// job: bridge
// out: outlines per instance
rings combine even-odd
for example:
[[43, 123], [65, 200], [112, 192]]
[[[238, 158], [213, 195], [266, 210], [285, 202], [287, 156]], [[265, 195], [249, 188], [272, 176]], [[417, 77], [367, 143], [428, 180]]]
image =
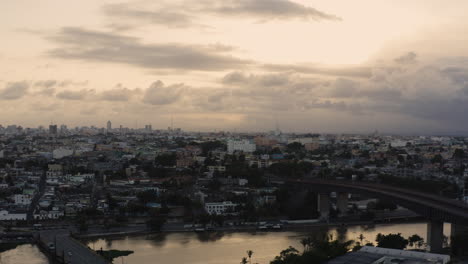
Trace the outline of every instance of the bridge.
[[330, 202], [329, 197], [329, 192], [337, 192], [337, 209], [342, 214], [346, 213], [348, 206], [348, 193], [357, 193], [372, 197], [390, 201], [409, 209], [428, 219], [427, 241], [431, 251], [437, 253], [442, 250], [443, 240], [443, 226], [444, 222], [451, 223], [452, 228], [451, 233], [451, 237], [466, 234], [468, 229], [468, 205], [462, 202], [435, 195], [397, 187], [373, 183], [358, 182], [339, 180], [306, 179], [308, 180], [291, 180], [286, 183], [297, 188], [304, 188], [318, 193], [319, 200], [318, 204], [321, 217], [328, 218], [329, 214], [329, 206]]
[[[109, 264], [111, 263], [95, 252], [78, 241], [71, 237], [68, 229], [58, 229], [56, 230], [51, 230], [41, 231], [39, 234], [38, 244], [49, 257], [56, 263], [73, 264]], [[48, 247], [49, 244], [53, 244], [53, 248]]]

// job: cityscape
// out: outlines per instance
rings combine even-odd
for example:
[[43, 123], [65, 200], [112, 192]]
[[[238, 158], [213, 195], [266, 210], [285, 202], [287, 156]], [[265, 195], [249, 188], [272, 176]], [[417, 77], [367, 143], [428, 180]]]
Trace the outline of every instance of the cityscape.
[[377, 264], [435, 264], [468, 263], [468, 38], [467, 1], [417, 0], [368, 0], [354, 1], [332, 0], [125, 0], [109, 1], [16, 0], [0, 2], [0, 33], [3, 41], [0, 50], [0, 264]]
[[[386, 243], [390, 246], [438, 253], [447, 252], [448, 248], [465, 252], [463, 243], [456, 244], [457, 237], [464, 234], [464, 224], [467, 220], [468, 196], [465, 187], [468, 171], [466, 166], [468, 141], [465, 137], [380, 135], [378, 131], [366, 135], [340, 134], [310, 134], [284, 133], [277, 129], [265, 133], [187, 132], [179, 128], [153, 129], [149, 124], [140, 129], [114, 128], [109, 120], [104, 127], [80, 127], [68, 129], [66, 125], [32, 128], [11, 125], [4, 127], [0, 125], [2, 197], [0, 216], [5, 233], [5, 241], [21, 238], [23, 242], [37, 241], [51, 257], [78, 263], [85, 263], [75, 255], [80, 254], [93, 263], [107, 263], [90, 253], [95, 238], [153, 233], [194, 233], [216, 241], [221, 232], [285, 232], [330, 227], [334, 227], [345, 234], [349, 225], [374, 225], [390, 223], [418, 223], [429, 218], [431, 227], [421, 233], [401, 238], [404, 243], [374, 241], [372, 236], [353, 237], [353, 250], [362, 247], [373, 254], [378, 254], [367, 247]], [[443, 209], [452, 207], [459, 211], [453, 216], [450, 210], [435, 213], [440, 202]], [[451, 233], [445, 235], [443, 221], [451, 223]], [[366, 186], [372, 187], [372, 192], [359, 190]], [[76, 239], [82, 241], [81, 247], [67, 244], [78, 243]], [[414, 198], [418, 204], [415, 209], [412, 203]], [[445, 260], [445, 255], [433, 255]], [[107, 245], [106, 250], [115, 249]]]

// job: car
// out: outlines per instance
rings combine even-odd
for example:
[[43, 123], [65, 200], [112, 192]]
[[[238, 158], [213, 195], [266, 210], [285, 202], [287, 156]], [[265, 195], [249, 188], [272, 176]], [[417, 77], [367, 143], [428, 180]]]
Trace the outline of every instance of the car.
[[277, 224], [273, 225], [273, 227], [274, 230], [278, 230], [282, 229], [282, 225], [280, 224]]
[[48, 243], [48, 246], [49, 250], [55, 250], [55, 244], [53, 243]]

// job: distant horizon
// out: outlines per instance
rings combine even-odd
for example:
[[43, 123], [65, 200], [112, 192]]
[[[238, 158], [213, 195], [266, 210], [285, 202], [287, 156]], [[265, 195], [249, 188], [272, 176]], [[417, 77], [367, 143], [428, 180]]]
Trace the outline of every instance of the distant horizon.
[[[353, 131], [331, 132], [322, 131], [322, 132], [310, 130], [311, 131], [296, 131], [280, 129], [280, 132], [286, 134], [294, 134], [303, 135], [307, 134], [330, 135], [373, 135], [376, 131], [378, 136], [410, 136], [415, 137], [419, 136], [446, 137], [468, 137], [468, 132], [438, 133], [429, 133], [407, 132], [408, 133], [400, 132], [401, 133], [381, 131], [377, 129], [366, 131]], [[205, 130], [188, 130], [181, 127], [172, 127], [172, 129], [181, 129], [182, 132], [193, 133], [231, 133], [235, 134], [250, 133], [259, 133], [265, 134], [275, 132], [276, 128], [264, 130], [225, 130], [221, 129]], [[20, 124], [0, 124], [5, 129], [9, 126], [14, 126], [21, 127], [24, 129], [37, 129], [41, 128], [47, 131], [50, 125], [57, 125], [57, 129], [60, 130], [60, 125], [65, 125], [69, 131], [78, 128], [89, 128], [102, 129], [107, 130], [106, 126], [92, 125], [72, 125], [57, 123], [52, 124], [33, 126], [24, 126]], [[170, 126], [164, 127], [155, 127], [151, 124], [147, 124], [137, 127], [133, 127], [121, 126], [125, 129], [136, 130], [144, 130], [146, 125], [152, 125], [152, 131], [169, 131]], [[112, 130], [116, 131], [120, 129], [120, 125], [114, 124], [111, 120], [112, 124]]]
[[0, 54], [0, 123], [20, 123], [32, 126], [50, 122], [80, 124], [105, 122], [109, 119], [118, 119], [127, 127], [146, 122], [160, 127], [171, 122], [188, 130], [210, 131], [214, 129], [256, 131], [270, 130], [278, 119], [283, 130], [298, 131], [318, 130], [333, 133], [379, 129], [391, 133], [468, 134], [468, 48], [465, 44], [468, 40], [467, 1], [386, 1], [364, 0], [357, 3], [338, 0], [267, 0], [218, 1], [214, 0], [188, 1], [179, 0], [167, 1], [133, 0], [107, 1], [84, 0], [72, 3], [59, 0], [27, 1], [3, 1], [0, 6], [4, 12], [0, 19], [0, 31], [4, 40]]

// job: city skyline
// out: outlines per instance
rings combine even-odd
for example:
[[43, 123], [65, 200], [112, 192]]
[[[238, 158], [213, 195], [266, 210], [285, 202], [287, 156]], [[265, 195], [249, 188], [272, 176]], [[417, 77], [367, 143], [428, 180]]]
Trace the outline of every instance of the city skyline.
[[399, 134], [466, 134], [468, 130], [465, 114], [468, 110], [468, 68], [464, 13], [468, 6], [466, 1], [453, 1], [449, 4], [443, 1], [362, 1], [357, 4], [338, 1], [273, 0], [269, 1], [172, 1], [168, 2], [140, 1], [81, 1], [77, 3], [66, 3], [56, 0], [36, 2], [23, 0], [0, 3], [5, 15], [0, 18], [0, 31], [6, 40], [0, 53], [0, 124], [21, 124], [25, 127], [34, 127], [51, 122], [76, 126], [93, 125], [100, 126], [109, 120], [127, 127], [135, 127], [135, 122], [152, 124], [154, 128], [167, 128], [174, 117], [177, 127], [192, 131], [268, 131], [275, 127], [276, 116], [284, 131], [331, 133], [366, 133], [376, 130]]

